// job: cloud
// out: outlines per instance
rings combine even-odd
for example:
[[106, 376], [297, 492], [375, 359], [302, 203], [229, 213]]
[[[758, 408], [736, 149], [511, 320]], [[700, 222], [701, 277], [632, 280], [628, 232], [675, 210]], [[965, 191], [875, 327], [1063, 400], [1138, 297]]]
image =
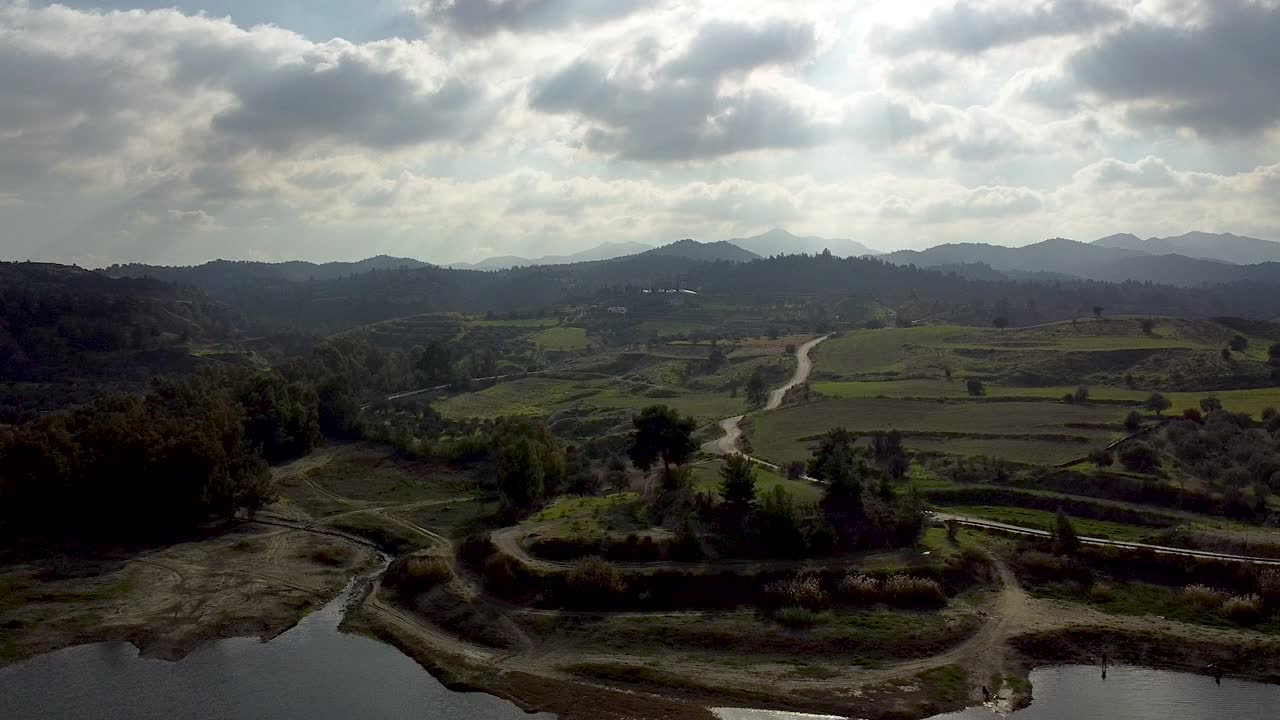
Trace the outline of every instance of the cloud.
[[1003, 219], [1033, 213], [1042, 209], [1044, 202], [1040, 194], [1027, 188], [982, 186], [974, 188], [960, 188], [940, 198], [925, 201], [907, 200], [897, 196], [886, 199], [881, 206], [881, 213], [884, 217], [909, 219], [929, 224], [951, 223], [959, 221]]
[[648, 0], [429, 0], [416, 9], [416, 14], [428, 25], [442, 25], [462, 34], [483, 37], [504, 31], [516, 33], [558, 31], [580, 26], [591, 26], [623, 18], [653, 4]]
[[1119, 104], [1131, 125], [1186, 128], [1211, 138], [1228, 138], [1255, 135], [1280, 123], [1280, 86], [1275, 77], [1280, 64], [1280, 4], [1242, 0], [1215, 0], [1200, 5], [1204, 17], [1198, 22], [1169, 25], [1148, 21], [1134, 23], [1107, 35], [1098, 42], [1078, 52], [1069, 62], [1068, 75], [1085, 91], [1095, 95], [1103, 102]]
[[749, 71], [759, 67], [800, 62], [811, 57], [818, 48], [813, 24], [780, 20], [757, 26], [736, 22], [712, 21], [701, 28], [697, 36], [684, 54], [664, 68], [664, 73], [675, 78], [716, 78]]
[[1124, 14], [1112, 6], [1093, 0], [1047, 0], [1039, 3], [1019, 2], [994, 5], [979, 5], [969, 2], [958, 2], [935, 10], [916, 25], [871, 35], [871, 45], [881, 52], [895, 57], [922, 51], [940, 51], [960, 56], [980, 54], [995, 48], [1022, 43], [1035, 38], [1078, 34], [1123, 20]]
[[591, 122], [581, 137], [586, 149], [629, 159], [660, 162], [712, 158], [751, 150], [807, 147], [828, 140], [837, 128], [815, 120], [807, 110], [775, 90], [749, 87], [725, 90], [725, 79], [760, 68], [803, 61], [815, 51], [813, 27], [788, 21], [774, 21], [759, 25], [713, 22], [703, 26], [682, 55], [645, 73], [611, 73], [595, 60], [579, 59], [535, 84], [529, 106], [538, 112], [576, 115]]
[[235, 160], [247, 152], [292, 153], [317, 144], [385, 151], [439, 142], [468, 142], [482, 133], [492, 120], [493, 109], [484, 89], [465, 82], [421, 44], [395, 40], [355, 45], [339, 40], [318, 44], [278, 28], [240, 29], [227, 20], [183, 15], [175, 11], [82, 12], [59, 6], [38, 9], [16, 3], [0, 10], [0, 136], [15, 138], [0, 153], [0, 177], [18, 181], [49, 173], [110, 186], [193, 177], [198, 185], [227, 190], [238, 184]]

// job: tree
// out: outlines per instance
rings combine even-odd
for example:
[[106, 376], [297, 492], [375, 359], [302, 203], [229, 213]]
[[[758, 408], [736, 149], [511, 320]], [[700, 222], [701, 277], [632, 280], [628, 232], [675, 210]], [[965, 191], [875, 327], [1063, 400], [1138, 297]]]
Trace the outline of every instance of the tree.
[[627, 489], [629, 485], [629, 478], [627, 477], [626, 464], [622, 457], [618, 455], [612, 455], [609, 459], [606, 465], [606, 479], [610, 487], [617, 491], [623, 491]]
[[1172, 406], [1172, 402], [1160, 393], [1153, 393], [1144, 403], [1145, 408], [1154, 412], [1159, 415]]
[[788, 343], [785, 348], [785, 354], [794, 356], [797, 352], [797, 346], [793, 343]]
[[1074, 391], [1073, 399], [1075, 402], [1082, 403], [1087, 401], [1089, 397], [1089, 389], [1084, 386], [1080, 386]]
[[754, 407], [759, 407], [767, 404], [768, 390], [767, 383], [761, 368], [757, 368], [752, 374], [748, 382], [746, 390], [748, 403]]
[[1213, 395], [1200, 400], [1199, 404], [1201, 412], [1205, 415], [1208, 415], [1214, 412], [1221, 411], [1223, 407], [1221, 400]]
[[992, 322], [994, 327], [998, 329], [1004, 329], [1008, 327], [1010, 323], [1008, 317], [1002, 315], [994, 318]]
[[741, 454], [728, 457], [720, 471], [721, 480], [719, 488], [725, 504], [733, 513], [744, 514], [754, 504], [756, 496], [756, 475], [753, 463]]
[[801, 521], [791, 494], [781, 485], [775, 485], [771, 492], [765, 493], [761, 499], [754, 518], [758, 546], [767, 555], [787, 557], [798, 557], [804, 553], [806, 543], [801, 527]]
[[722, 367], [725, 361], [725, 355], [721, 348], [717, 346], [713, 346], [708, 358], [708, 365], [710, 373], [714, 373]]
[[1133, 433], [1140, 429], [1142, 422], [1142, 415], [1135, 410], [1129, 412], [1125, 419], [1124, 424], [1126, 429]]
[[1101, 321], [1103, 318], [1104, 307], [1096, 305], [1091, 309], [1097, 321]]
[[1125, 445], [1119, 454], [1119, 460], [1125, 468], [1132, 472], [1147, 474], [1153, 473], [1159, 466], [1159, 455], [1152, 447], [1144, 443], [1133, 442]]
[[1051, 530], [1051, 534], [1053, 542], [1053, 550], [1055, 554], [1071, 556], [1078, 551], [1080, 544], [1079, 538], [1070, 519], [1063, 510], [1059, 509], [1056, 514], [1054, 524]]
[[1100, 468], [1110, 467], [1114, 462], [1114, 458], [1111, 452], [1106, 449], [1097, 449], [1089, 453], [1088, 459], [1091, 463]]
[[522, 438], [507, 446], [503, 451], [499, 461], [497, 472], [497, 481], [500, 497], [505, 506], [516, 511], [527, 511], [542, 500], [545, 488], [545, 469], [540, 444], [528, 438]]
[[640, 470], [648, 471], [660, 460], [664, 472], [669, 471], [672, 465], [682, 465], [690, 459], [696, 450], [696, 446], [691, 436], [696, 427], [696, 422], [692, 417], [681, 417], [676, 410], [664, 405], [656, 405], [645, 408], [633, 418], [634, 431], [632, 437], [632, 444], [628, 453], [633, 465]]
[[795, 480], [800, 480], [804, 478], [806, 469], [804, 460], [794, 460], [786, 465], [786, 472], [788, 479]]
[[1248, 347], [1248, 341], [1246, 337], [1236, 333], [1229, 342], [1229, 346], [1232, 351], [1239, 352], [1245, 352]]
[[1151, 318], [1145, 318], [1140, 321], [1140, 325], [1144, 334], [1148, 335], [1152, 335], [1156, 324], [1155, 320]]
[[985, 386], [980, 380], [974, 379], [969, 379], [966, 383], [967, 392], [971, 396], [981, 396], [985, 395]]

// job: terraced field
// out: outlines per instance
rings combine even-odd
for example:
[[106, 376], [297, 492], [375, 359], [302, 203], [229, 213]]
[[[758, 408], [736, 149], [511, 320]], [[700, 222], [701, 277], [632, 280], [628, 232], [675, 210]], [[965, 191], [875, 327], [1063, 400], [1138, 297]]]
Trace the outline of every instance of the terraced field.
[[827, 399], [752, 417], [747, 431], [758, 454], [777, 462], [804, 457], [815, 439], [830, 429], [840, 426], [862, 434], [896, 429], [904, 434], [904, 442], [910, 447], [921, 450], [997, 456], [1020, 462], [1058, 463], [1086, 454], [1091, 447], [1101, 446], [1120, 436], [1125, 408], [1106, 405], [1067, 404], [1059, 402], [983, 402], [870, 398]]
[[978, 377], [999, 385], [1047, 387], [1081, 384], [1151, 391], [1184, 391], [1243, 389], [1271, 385], [1266, 359], [1267, 339], [1247, 337], [1248, 350], [1221, 354], [1237, 332], [1227, 326], [1211, 321], [1158, 318], [1150, 333], [1143, 331], [1140, 318], [1114, 318], [1019, 329], [999, 330], [944, 325], [857, 331], [832, 340], [819, 349], [816, 360], [821, 379], [859, 381], [942, 379], [949, 369], [955, 378]]

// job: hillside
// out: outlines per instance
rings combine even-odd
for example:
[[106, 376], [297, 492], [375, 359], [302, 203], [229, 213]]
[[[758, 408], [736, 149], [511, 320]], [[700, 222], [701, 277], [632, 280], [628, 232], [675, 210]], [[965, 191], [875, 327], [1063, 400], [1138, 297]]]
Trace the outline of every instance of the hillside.
[[533, 258], [527, 258], [516, 256], [503, 256], [488, 258], [475, 263], [454, 263], [446, 266], [455, 269], [492, 270], [501, 270], [519, 267], [568, 264], [606, 260], [637, 254], [651, 249], [650, 245], [634, 242], [620, 242], [618, 243], [604, 243], [580, 252], [564, 255], [550, 255]]
[[722, 241], [703, 243], [690, 239], [684, 239], [671, 244], [652, 249], [638, 255], [641, 257], [665, 256], [686, 258], [692, 260], [711, 261], [748, 262], [761, 259], [761, 256], [726, 241]]
[[885, 260], [898, 264], [911, 264], [920, 267], [946, 268], [985, 265], [1012, 278], [1034, 281], [1059, 281], [1064, 276], [1107, 282], [1133, 281], [1182, 286], [1196, 286], [1242, 282], [1280, 283], [1280, 265], [1269, 263], [1242, 265], [1175, 254], [1152, 255], [1137, 247], [1159, 248], [1129, 235], [1116, 235], [1090, 244], [1057, 238], [1017, 248], [983, 244], [947, 244], [921, 251], [901, 251], [881, 256]]
[[1093, 244], [1098, 246], [1131, 250], [1156, 255], [1175, 254], [1242, 265], [1248, 265], [1280, 261], [1280, 242], [1240, 236], [1228, 233], [1218, 234], [1199, 232], [1190, 232], [1180, 236], [1142, 240], [1131, 234], [1118, 234], [1096, 240]]
[[136, 264], [113, 265], [99, 272], [109, 277], [153, 278], [169, 282], [207, 288], [232, 286], [250, 279], [261, 280], [281, 280], [295, 282], [332, 279], [379, 270], [431, 267], [428, 263], [413, 259], [381, 255], [354, 262], [334, 262], [319, 264], [302, 261], [291, 261], [276, 263], [217, 260], [196, 266], [173, 267]]
[[797, 236], [781, 228], [775, 228], [763, 234], [746, 238], [736, 238], [726, 241], [763, 257], [785, 254], [819, 254], [828, 249], [836, 257], [857, 257], [869, 255], [878, 255], [882, 253], [853, 240], [824, 238], [813, 236]]

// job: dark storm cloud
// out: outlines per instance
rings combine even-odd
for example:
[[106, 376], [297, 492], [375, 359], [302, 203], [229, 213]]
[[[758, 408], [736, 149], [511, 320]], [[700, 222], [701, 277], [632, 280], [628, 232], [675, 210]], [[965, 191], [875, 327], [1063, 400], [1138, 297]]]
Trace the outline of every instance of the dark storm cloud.
[[751, 150], [807, 147], [831, 140], [840, 127], [813, 120], [808, 112], [775, 92], [749, 88], [727, 93], [721, 91], [723, 79], [761, 67], [801, 62], [811, 57], [817, 47], [812, 26], [782, 20], [757, 26], [716, 22], [705, 25], [683, 54], [655, 70], [652, 79], [611, 77], [605, 67], [584, 58], [549, 76], [535, 87], [530, 100], [531, 107], [545, 113], [575, 114], [596, 122], [583, 136], [584, 146], [594, 151], [636, 160], [671, 161], [716, 157]]
[[426, 93], [403, 72], [380, 68], [356, 56], [345, 56], [336, 63], [286, 65], [239, 81], [237, 106], [214, 117], [213, 130], [264, 148], [282, 152], [313, 141], [331, 140], [380, 149], [393, 149], [441, 139], [462, 139], [474, 135], [483, 125], [482, 93], [456, 79], [447, 80], [439, 89]]
[[1206, 20], [1196, 25], [1175, 27], [1135, 23], [1106, 36], [1096, 44], [1077, 53], [1069, 63], [1069, 73], [1079, 85], [1109, 100], [1129, 103], [1125, 114], [1132, 124], [1188, 128], [1212, 137], [1251, 135], [1276, 125], [1280, 118], [1280, 41], [1280, 5], [1240, 0], [1215, 0], [1205, 4]]
[[1115, 8], [1094, 0], [1051, 0], [1039, 4], [1015, 3], [996, 8], [977, 7], [965, 1], [936, 10], [916, 26], [872, 37], [872, 45], [885, 54], [900, 56], [919, 51], [940, 51], [958, 55], [976, 55], [994, 48], [1024, 42], [1038, 37], [1069, 35], [1088, 31], [1124, 19], [1124, 14]]
[[539, 32], [560, 30], [577, 25], [594, 25], [618, 19], [655, 4], [650, 0], [430, 0], [420, 11], [421, 17], [429, 24], [442, 24], [466, 35], [487, 36], [502, 31], [517, 32]]

